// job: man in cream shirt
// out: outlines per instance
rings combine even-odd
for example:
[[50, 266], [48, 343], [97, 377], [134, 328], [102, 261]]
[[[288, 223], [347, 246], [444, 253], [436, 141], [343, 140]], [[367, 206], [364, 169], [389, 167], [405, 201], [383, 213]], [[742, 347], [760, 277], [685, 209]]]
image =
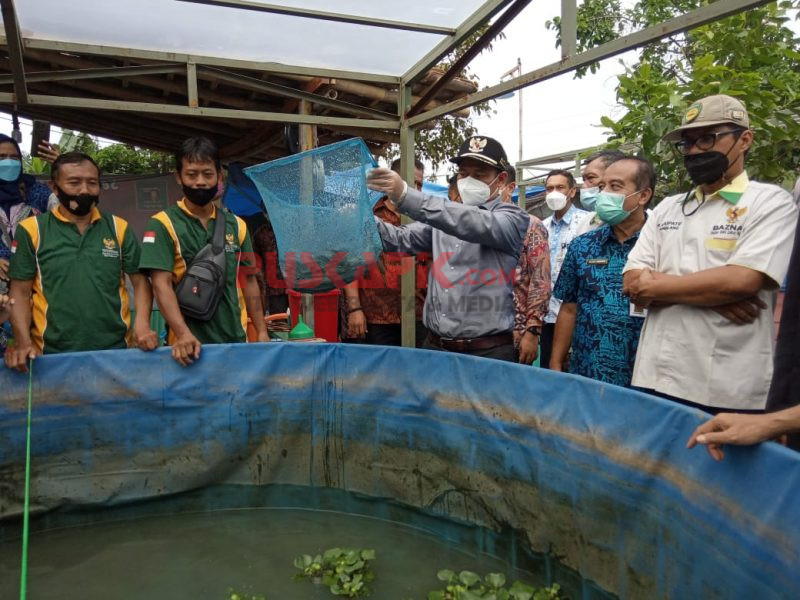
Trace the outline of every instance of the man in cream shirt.
[[798, 213], [790, 194], [779, 187], [749, 180], [743, 163], [754, 138], [744, 104], [731, 96], [719, 95], [702, 98], [689, 107], [680, 126], [665, 136], [683, 154], [685, 166], [696, 189], [664, 199], [648, 220], [624, 268], [624, 290], [637, 306], [650, 308], [640, 338], [632, 385], [707, 410], [762, 411], [765, 405], [772, 372], [773, 355], [772, 324], [777, 290], [786, 275]]

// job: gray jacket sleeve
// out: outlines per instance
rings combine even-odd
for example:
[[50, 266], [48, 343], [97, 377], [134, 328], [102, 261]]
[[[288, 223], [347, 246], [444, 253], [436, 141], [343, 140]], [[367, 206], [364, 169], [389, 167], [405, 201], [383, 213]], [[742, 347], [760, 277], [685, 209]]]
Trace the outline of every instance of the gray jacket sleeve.
[[516, 206], [498, 201], [491, 201], [479, 207], [462, 205], [434, 195], [424, 195], [417, 190], [409, 189], [403, 201], [398, 204], [398, 210], [419, 222], [424, 223], [462, 240], [491, 247], [515, 256], [519, 255], [524, 237], [530, 223], [529, 216]]
[[432, 249], [432, 232], [431, 227], [422, 223], [412, 223], [408, 225], [395, 226], [387, 223], [375, 216], [375, 221], [385, 250], [392, 252], [404, 252], [414, 254], [421, 252], [430, 252]]

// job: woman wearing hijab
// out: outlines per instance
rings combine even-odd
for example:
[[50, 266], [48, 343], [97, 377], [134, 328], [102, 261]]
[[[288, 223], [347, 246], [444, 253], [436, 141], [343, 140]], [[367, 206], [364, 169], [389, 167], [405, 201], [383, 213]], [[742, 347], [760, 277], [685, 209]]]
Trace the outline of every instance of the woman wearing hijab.
[[[8, 292], [8, 270], [12, 249], [12, 243], [18, 223], [29, 216], [36, 215], [46, 211], [51, 191], [47, 185], [37, 181], [33, 176], [22, 173], [22, 155], [18, 144], [10, 137], [0, 133], [0, 301]], [[4, 352], [10, 329], [5, 321], [4, 307], [0, 305], [0, 352]]]

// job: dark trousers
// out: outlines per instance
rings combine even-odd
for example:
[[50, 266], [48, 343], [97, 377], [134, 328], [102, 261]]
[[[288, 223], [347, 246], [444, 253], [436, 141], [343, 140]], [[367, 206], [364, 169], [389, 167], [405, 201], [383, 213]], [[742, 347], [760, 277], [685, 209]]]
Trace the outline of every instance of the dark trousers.
[[[517, 362], [516, 353], [513, 343], [502, 345], [493, 348], [460, 352], [468, 355], [512, 362]], [[451, 351], [433, 345], [427, 337], [422, 347], [425, 349], [449, 352]]]
[[[345, 341], [352, 343], [362, 343], [375, 345], [398, 346], [402, 345], [401, 324], [367, 324], [367, 334], [363, 340], [346, 339]], [[415, 327], [416, 343], [416, 348], [422, 348], [427, 336], [427, 330], [421, 321], [416, 321]]]
[[280, 295], [267, 295], [267, 308], [268, 314], [272, 314], [287, 313], [289, 306], [288, 297], [285, 293]]
[[401, 346], [401, 326], [398, 324], [368, 324], [364, 343], [368, 344], [392, 346]]
[[555, 324], [553, 323], [546, 323], [542, 325], [542, 329], [540, 337], [539, 362], [541, 368], [549, 368], [554, 336]]

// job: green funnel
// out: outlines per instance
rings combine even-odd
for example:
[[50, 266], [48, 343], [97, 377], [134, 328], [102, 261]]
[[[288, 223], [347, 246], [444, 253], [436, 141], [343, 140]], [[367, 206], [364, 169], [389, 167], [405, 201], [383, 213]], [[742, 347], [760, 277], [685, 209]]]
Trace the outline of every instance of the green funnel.
[[313, 330], [305, 324], [302, 315], [298, 315], [298, 321], [294, 328], [292, 328], [288, 335], [288, 339], [292, 340], [305, 339], [313, 338], [315, 334]]

